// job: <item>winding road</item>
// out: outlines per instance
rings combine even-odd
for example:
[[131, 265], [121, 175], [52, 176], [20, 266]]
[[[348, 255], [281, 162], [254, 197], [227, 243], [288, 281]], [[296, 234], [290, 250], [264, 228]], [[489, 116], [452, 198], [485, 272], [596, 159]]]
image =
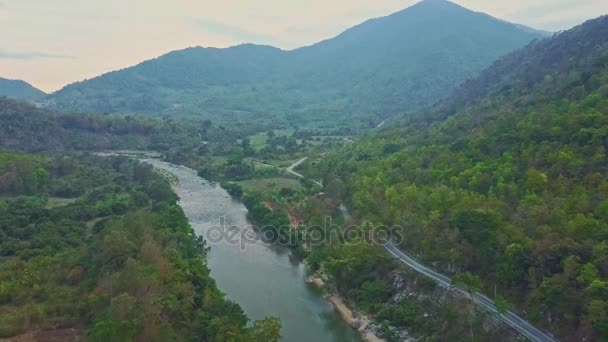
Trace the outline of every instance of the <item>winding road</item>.
[[450, 278], [431, 269], [420, 263], [400, 250], [392, 243], [387, 243], [384, 247], [391, 255], [409, 267], [423, 274], [432, 279], [444, 288], [451, 288], [466, 296], [470, 297], [473, 302], [497, 317], [517, 331], [523, 336], [533, 341], [544, 342], [556, 342], [557, 340], [540, 330], [510, 311], [500, 313], [491, 299], [481, 293], [475, 292], [471, 294], [464, 290], [453, 286]]
[[[387, 252], [402, 263], [420, 273], [432, 279], [442, 287], [454, 290], [463, 295], [470, 298], [475, 304], [483, 308], [492, 315], [496, 317], [514, 329], [521, 335], [535, 342], [557, 342], [557, 340], [526, 321], [511, 311], [499, 312], [494, 302], [486, 296], [478, 292], [474, 292], [470, 293], [462, 289], [453, 286], [452, 280], [448, 277], [435, 271], [419, 262], [402, 251], [391, 242], [384, 245]], [[285, 169], [287, 172], [300, 178], [306, 178], [293, 170], [306, 161], [309, 157], [304, 157]], [[344, 206], [343, 215], [349, 212]], [[319, 185], [323, 186], [320, 182], [312, 181]]]
[[[299, 178], [305, 178], [303, 175], [295, 171], [294, 170], [294, 169], [303, 163], [308, 159], [308, 157], [304, 157], [297, 161], [287, 168], [286, 169], [287, 172]], [[323, 187], [322, 183], [319, 182], [314, 180], [310, 180], [314, 183], [322, 187]]]

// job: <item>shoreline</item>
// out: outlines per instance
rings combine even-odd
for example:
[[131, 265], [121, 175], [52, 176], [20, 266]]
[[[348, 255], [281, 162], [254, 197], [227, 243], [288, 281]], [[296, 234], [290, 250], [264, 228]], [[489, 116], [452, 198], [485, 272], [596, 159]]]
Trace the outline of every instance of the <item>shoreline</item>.
[[[340, 295], [336, 294], [327, 294], [322, 297], [332, 304], [342, 320], [348, 324], [359, 333], [363, 341], [368, 342], [385, 342], [385, 340], [380, 338], [372, 332], [368, 331], [371, 321], [366, 315], [361, 315], [360, 317], [356, 317]], [[321, 278], [315, 276], [306, 278], [306, 282], [312, 286], [321, 289], [324, 287], [325, 283]]]

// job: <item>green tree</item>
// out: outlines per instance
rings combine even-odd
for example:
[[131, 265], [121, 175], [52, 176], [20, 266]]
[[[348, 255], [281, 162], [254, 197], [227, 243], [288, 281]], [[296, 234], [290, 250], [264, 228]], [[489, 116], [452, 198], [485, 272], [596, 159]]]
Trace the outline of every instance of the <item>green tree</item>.
[[579, 283], [585, 286], [587, 286], [592, 283], [599, 278], [599, 273], [597, 269], [594, 265], [590, 263], [586, 263], [582, 268], [577, 278], [576, 278]]
[[591, 323], [593, 327], [599, 331], [602, 338], [608, 338], [608, 302], [597, 299], [593, 299], [587, 306], [588, 319]]
[[498, 313], [503, 314], [507, 312], [509, 308], [509, 305], [506, 299], [503, 297], [499, 295], [497, 295], [494, 299], [494, 303]]
[[281, 340], [281, 329], [282, 327], [280, 319], [276, 317], [267, 317], [266, 319], [260, 320], [255, 321], [252, 328], [253, 341], [258, 342], [277, 342]]
[[456, 276], [454, 276], [452, 280], [452, 284], [456, 286], [461, 287], [465, 290], [470, 293], [477, 291], [481, 291], [483, 288], [483, 282], [480, 277], [469, 272], [465, 272]]
[[49, 174], [45, 169], [41, 167], [37, 167], [32, 173], [32, 176], [34, 184], [34, 188], [37, 192], [42, 191], [44, 190], [47, 185], [49, 180]]

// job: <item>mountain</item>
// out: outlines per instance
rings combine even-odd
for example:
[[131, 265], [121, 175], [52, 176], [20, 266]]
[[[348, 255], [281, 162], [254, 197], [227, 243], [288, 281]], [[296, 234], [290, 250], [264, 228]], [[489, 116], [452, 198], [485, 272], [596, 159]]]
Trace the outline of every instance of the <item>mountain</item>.
[[540, 32], [468, 10], [453, 3], [442, 0], [425, 0], [411, 7], [383, 18], [373, 19], [350, 29], [334, 38], [307, 47], [286, 51], [271, 47], [247, 44], [224, 49], [196, 47], [174, 52], [135, 66], [69, 85], [51, 96], [51, 103], [55, 108], [98, 112], [139, 113], [194, 116], [224, 121], [270, 122], [277, 125], [326, 125], [331, 124], [366, 125], [379, 122], [388, 115], [417, 109], [431, 104], [450, 90], [488, 66], [499, 57], [545, 35]]
[[0, 77], [0, 96], [3, 96], [16, 99], [27, 100], [31, 101], [43, 99], [47, 94], [40, 90], [34, 87], [26, 82], [19, 80], [13, 80], [7, 79]]
[[556, 98], [577, 99], [590, 87], [595, 87], [605, 82], [601, 77], [603, 70], [608, 64], [608, 56], [603, 49], [606, 43], [605, 36], [608, 32], [604, 17], [588, 22], [571, 30], [559, 34], [559, 39], [548, 39], [536, 41], [522, 51], [516, 51], [498, 60], [492, 67], [482, 72], [477, 78], [467, 81], [450, 94], [447, 98], [436, 105], [433, 111], [445, 115], [477, 105], [482, 101], [503, 102], [505, 98], [519, 98], [519, 105], [529, 105], [546, 102]]
[[[506, 300], [528, 320], [565, 341], [604, 340], [608, 338], [608, 132], [608, 16], [603, 16], [512, 53], [500, 59], [476, 78], [464, 84], [431, 109], [396, 123], [330, 155], [319, 165], [316, 177], [324, 176], [325, 191], [347, 205], [358, 220], [386, 227], [400, 227], [401, 247], [445, 273], [479, 281], [475, 286], [498, 299]], [[379, 312], [391, 307], [389, 302]]]

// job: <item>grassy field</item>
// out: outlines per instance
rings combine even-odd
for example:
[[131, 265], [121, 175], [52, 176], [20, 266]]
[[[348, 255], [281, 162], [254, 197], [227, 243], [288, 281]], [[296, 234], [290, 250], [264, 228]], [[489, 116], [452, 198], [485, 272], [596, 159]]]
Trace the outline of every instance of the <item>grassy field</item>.
[[[267, 132], [261, 132], [256, 134], [249, 137], [251, 145], [255, 150], [260, 150], [266, 146], [268, 138], [267, 136]], [[295, 129], [283, 129], [279, 130], [274, 130], [274, 134], [278, 137], [283, 136], [290, 136], [294, 133]]]
[[266, 146], [268, 138], [267, 137], [266, 133], [258, 133], [249, 137], [250, 139], [251, 146], [256, 150], [260, 150]]
[[223, 165], [227, 164], [228, 160], [228, 158], [224, 156], [213, 156], [211, 158], [215, 164], [219, 165]]
[[71, 204], [80, 199], [78, 198], [67, 198], [53, 197], [49, 197], [48, 200], [46, 207], [48, 209], [64, 206]]

